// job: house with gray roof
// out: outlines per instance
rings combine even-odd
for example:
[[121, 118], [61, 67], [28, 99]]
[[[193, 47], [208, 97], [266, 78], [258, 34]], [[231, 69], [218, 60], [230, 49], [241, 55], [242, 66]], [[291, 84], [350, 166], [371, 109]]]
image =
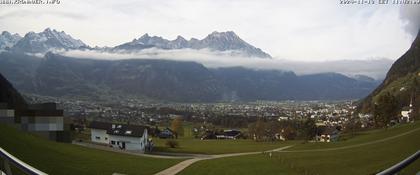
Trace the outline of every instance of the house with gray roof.
[[117, 124], [102, 122], [92, 121], [89, 126], [91, 130], [91, 141], [95, 143], [107, 145], [111, 147], [123, 150], [137, 151], [144, 152], [149, 149], [150, 141], [148, 137], [148, 133], [149, 127], [145, 126], [137, 125]]

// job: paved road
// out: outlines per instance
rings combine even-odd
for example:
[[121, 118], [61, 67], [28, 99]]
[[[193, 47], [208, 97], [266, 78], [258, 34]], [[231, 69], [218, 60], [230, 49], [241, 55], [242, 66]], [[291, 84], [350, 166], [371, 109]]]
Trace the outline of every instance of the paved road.
[[[178, 173], [189, 166], [196, 162], [203, 160], [206, 160], [220, 158], [229, 157], [240, 156], [257, 154], [264, 153], [262, 152], [248, 152], [244, 153], [237, 153], [227, 154], [213, 155], [209, 155], [206, 157], [199, 157], [186, 160], [175, 165], [162, 171], [155, 174], [156, 175], [174, 175]], [[280, 148], [268, 151], [265, 152], [275, 151], [279, 151], [292, 147], [293, 145], [289, 146], [287, 146]]]

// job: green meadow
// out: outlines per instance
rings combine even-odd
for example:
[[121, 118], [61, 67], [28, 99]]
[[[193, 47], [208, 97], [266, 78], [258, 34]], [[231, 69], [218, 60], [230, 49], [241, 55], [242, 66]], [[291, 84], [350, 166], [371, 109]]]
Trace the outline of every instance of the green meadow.
[[169, 167], [181, 161], [178, 159], [165, 159], [149, 158], [130, 155], [81, 147], [79, 146], [66, 143], [58, 143], [49, 141], [44, 139], [15, 129], [9, 126], [4, 125], [0, 125], [0, 147], [1, 147], [21, 160], [38, 169], [49, 174], [56, 175], [73, 174], [105, 174], [110, 175], [114, 173], [131, 174], [129, 175], [153, 174]]
[[[283, 152], [273, 153], [271, 158], [268, 153], [255, 155], [225, 158], [201, 161], [185, 169], [180, 174], [184, 175], [203, 174], [225, 175], [232, 174], [250, 175], [253, 174], [275, 175], [288, 174], [313, 174], [317, 175], [334, 174], [346, 175], [363, 174], [374, 174], [391, 166], [411, 155], [420, 149], [420, 129], [405, 135], [400, 134], [420, 128], [420, 122], [412, 124], [402, 125], [391, 128], [358, 133], [353, 137], [348, 137], [343, 141], [335, 143], [314, 143], [298, 144], [287, 150], [292, 152]], [[415, 174], [420, 171], [420, 160], [418, 160], [406, 168], [399, 174]], [[396, 136], [394, 138], [378, 142], [374, 142], [376, 141]], [[337, 150], [321, 150], [326, 148], [334, 148]]]

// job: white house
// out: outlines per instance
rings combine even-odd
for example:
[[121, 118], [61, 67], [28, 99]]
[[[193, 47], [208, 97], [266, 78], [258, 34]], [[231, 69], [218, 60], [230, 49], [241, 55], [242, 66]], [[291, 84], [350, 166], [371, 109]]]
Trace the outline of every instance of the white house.
[[242, 132], [238, 130], [224, 130], [224, 132], [219, 134], [216, 134], [216, 138], [219, 139], [231, 139], [235, 140], [241, 136], [242, 134]]
[[278, 121], [289, 120], [289, 117], [285, 116], [280, 116], [278, 119]]
[[413, 113], [413, 108], [412, 101], [411, 101], [409, 106], [409, 110], [405, 110], [401, 111], [401, 121], [406, 122], [410, 122], [412, 111]]
[[339, 136], [339, 132], [338, 130], [334, 128], [328, 127], [329, 128], [325, 128], [321, 133], [316, 135], [316, 141], [319, 142], [333, 142], [338, 141]]
[[90, 123], [89, 127], [91, 131], [91, 141], [97, 143], [105, 144], [109, 144], [109, 136], [106, 131], [112, 127], [112, 125], [111, 123], [99, 122], [94, 121]]
[[143, 152], [145, 151], [147, 146], [149, 146], [148, 131], [148, 127], [144, 126], [135, 125], [115, 124], [100, 122], [91, 122], [90, 126], [91, 130], [91, 141], [102, 144], [106, 144], [112, 147], [124, 150], [138, 151]]

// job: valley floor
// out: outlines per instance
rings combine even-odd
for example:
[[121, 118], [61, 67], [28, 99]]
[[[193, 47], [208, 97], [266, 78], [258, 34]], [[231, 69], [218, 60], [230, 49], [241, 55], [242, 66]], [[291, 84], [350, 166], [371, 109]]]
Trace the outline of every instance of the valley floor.
[[[300, 141], [268, 143], [260, 143], [249, 140], [211, 140], [203, 141], [190, 138], [179, 138], [181, 148], [169, 149], [162, 146], [164, 140], [156, 141], [162, 151], [169, 151], [173, 154], [200, 153], [199, 155], [186, 160], [187, 157], [174, 159], [161, 158], [140, 156], [135, 154], [122, 154], [115, 151], [94, 148], [88, 148], [76, 145], [51, 142], [30, 134], [19, 131], [11, 127], [3, 125], [0, 126], [0, 146], [20, 159], [42, 171], [52, 174], [111, 174], [116, 173], [131, 174], [153, 174], [168, 175], [179, 174], [183, 175], [194, 174], [242, 174], [246, 175], [261, 174], [372, 174], [387, 168], [402, 160], [420, 149], [420, 122], [394, 126], [390, 128], [357, 133], [353, 136], [345, 135], [340, 142], [330, 143], [304, 143]], [[420, 161], [418, 160], [402, 171], [401, 174], [414, 174], [420, 171]]]

